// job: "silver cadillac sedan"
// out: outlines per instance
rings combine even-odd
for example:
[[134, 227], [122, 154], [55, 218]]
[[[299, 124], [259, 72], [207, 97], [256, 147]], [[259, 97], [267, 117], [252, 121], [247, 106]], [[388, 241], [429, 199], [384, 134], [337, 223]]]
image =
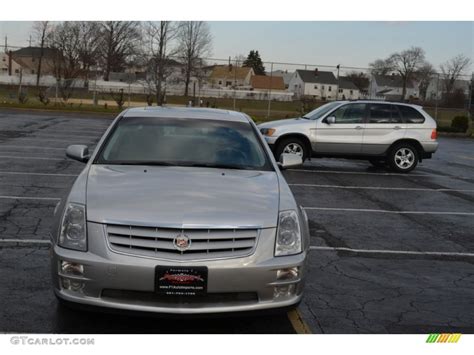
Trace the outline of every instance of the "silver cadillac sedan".
[[184, 314], [246, 311], [294, 307], [301, 301], [305, 276], [305, 264], [309, 249], [309, 233], [306, 213], [297, 204], [280, 170], [302, 164], [301, 156], [283, 153], [278, 164], [254, 123], [247, 115], [231, 111], [191, 108], [176, 108], [148, 107], [128, 109], [117, 117], [103, 136], [93, 153], [89, 155], [88, 146], [74, 145], [67, 147], [66, 156], [86, 164], [67, 196], [56, 207], [52, 235], [52, 275], [55, 294], [63, 303], [88, 305], [126, 310]]

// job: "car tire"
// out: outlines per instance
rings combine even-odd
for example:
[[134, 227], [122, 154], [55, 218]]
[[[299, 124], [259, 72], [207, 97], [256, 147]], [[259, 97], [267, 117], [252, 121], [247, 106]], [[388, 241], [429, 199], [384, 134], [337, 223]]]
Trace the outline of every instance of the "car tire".
[[390, 150], [388, 157], [388, 162], [392, 170], [401, 173], [407, 173], [413, 170], [417, 166], [419, 159], [419, 154], [417, 148], [413, 144], [407, 143], [400, 143], [393, 146]]
[[289, 137], [281, 140], [278, 144], [275, 150], [274, 155], [276, 160], [279, 161], [280, 155], [284, 153], [297, 154], [301, 155], [303, 162], [309, 157], [310, 153], [305, 143], [302, 139], [295, 137]]
[[373, 166], [378, 168], [383, 167], [387, 166], [386, 165], [386, 161], [385, 160], [375, 159], [369, 159], [369, 161]]

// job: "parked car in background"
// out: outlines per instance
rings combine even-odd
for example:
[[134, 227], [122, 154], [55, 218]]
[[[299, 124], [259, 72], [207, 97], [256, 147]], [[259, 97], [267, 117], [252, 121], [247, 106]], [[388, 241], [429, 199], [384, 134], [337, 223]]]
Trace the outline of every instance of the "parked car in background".
[[280, 155], [280, 163], [276, 162], [253, 121], [245, 114], [229, 111], [193, 108], [173, 108], [150, 107], [125, 110], [111, 125], [91, 155], [86, 146], [76, 145], [67, 148], [67, 157], [86, 163], [67, 197], [57, 206], [52, 234], [52, 275], [55, 294], [63, 302], [130, 310], [169, 313], [205, 313], [245, 311], [293, 307], [302, 299], [305, 274], [305, 263], [309, 248], [309, 233], [307, 217], [303, 209], [299, 207], [279, 169], [302, 164], [301, 156], [286, 154]]
[[438, 146], [437, 140], [436, 121], [419, 106], [401, 103], [363, 100], [365, 101], [340, 101], [328, 103], [299, 118], [282, 120], [263, 123], [258, 126], [277, 159], [283, 154], [296, 154], [305, 159], [313, 157], [338, 157], [352, 159], [366, 159], [376, 166], [388, 165], [397, 172], [406, 173], [414, 169], [421, 160], [431, 158]]

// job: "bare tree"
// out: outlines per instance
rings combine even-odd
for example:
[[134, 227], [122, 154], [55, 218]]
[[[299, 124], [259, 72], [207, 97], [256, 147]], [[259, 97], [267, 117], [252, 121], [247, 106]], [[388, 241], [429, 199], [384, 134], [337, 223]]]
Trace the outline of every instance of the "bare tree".
[[34, 23], [33, 28], [35, 39], [37, 44], [40, 48], [40, 54], [38, 60], [36, 86], [39, 87], [40, 80], [41, 76], [42, 68], [44, 53], [44, 49], [51, 29], [51, 25], [49, 21], [39, 21]]
[[212, 39], [208, 24], [202, 21], [189, 21], [187, 22], [183, 22], [179, 25], [178, 32], [178, 54], [182, 61], [184, 66], [185, 82], [185, 88], [184, 95], [189, 97], [189, 85], [191, 77], [199, 63], [201, 58], [210, 52]]
[[390, 58], [386, 59], [378, 59], [373, 62], [369, 64], [370, 69], [369, 70], [371, 75], [387, 75], [391, 73], [393, 71], [394, 67], [393, 63], [391, 62]]
[[65, 102], [70, 98], [74, 82], [78, 78], [82, 71], [81, 64], [81, 43], [83, 39], [83, 33], [81, 30], [81, 24], [78, 22], [63, 22], [53, 27], [49, 42], [50, 46], [55, 52], [53, 63], [56, 80], [62, 98]]
[[84, 76], [85, 85], [87, 86], [89, 78], [90, 71], [93, 66], [97, 65], [99, 59], [100, 51], [100, 25], [98, 22], [86, 21], [77, 22], [81, 35], [81, 40], [79, 44], [79, 54]]
[[405, 100], [406, 96], [406, 89], [408, 84], [413, 78], [414, 73], [425, 63], [425, 53], [423, 49], [419, 47], [410, 47], [412, 48], [403, 51], [392, 54], [389, 59], [393, 64], [393, 70], [399, 74], [402, 80], [402, 91], [401, 100]]
[[104, 80], [108, 81], [111, 71], [122, 71], [126, 66], [128, 61], [132, 55], [136, 53], [141, 37], [140, 25], [138, 22], [130, 21], [108, 21], [100, 23], [101, 53], [101, 58], [104, 69]]
[[461, 54], [452, 58], [439, 66], [442, 74], [442, 78], [446, 95], [447, 98], [453, 93], [456, 81], [469, 66], [471, 64], [471, 60], [467, 57]]
[[414, 76], [418, 82], [419, 90], [419, 95], [422, 100], [426, 100], [427, 98], [427, 91], [430, 84], [435, 74], [435, 72], [434, 68], [431, 64], [431, 63], [425, 61], [425, 63], [418, 69], [416, 73], [414, 73]]
[[176, 49], [171, 48], [171, 42], [175, 37], [178, 29], [174, 23], [167, 21], [161, 21], [159, 22], [148, 22], [144, 27], [145, 52], [147, 67], [147, 75], [146, 80], [151, 91], [155, 94], [157, 105], [162, 105], [164, 101], [165, 93], [163, 89], [166, 79], [170, 74], [171, 70], [169, 65], [171, 61], [170, 57], [176, 54]]

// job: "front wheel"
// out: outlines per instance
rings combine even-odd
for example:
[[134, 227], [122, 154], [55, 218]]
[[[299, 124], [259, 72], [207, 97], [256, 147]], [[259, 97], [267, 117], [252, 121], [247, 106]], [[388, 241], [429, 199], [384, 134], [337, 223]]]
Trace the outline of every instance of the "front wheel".
[[408, 143], [401, 143], [396, 145], [391, 149], [388, 157], [388, 161], [391, 168], [397, 172], [403, 173], [407, 173], [413, 170], [417, 166], [419, 159], [419, 155], [417, 149], [412, 145]]
[[295, 154], [301, 156], [303, 161], [308, 158], [310, 153], [307, 148], [305, 143], [301, 139], [294, 137], [296, 138], [288, 137], [290, 138], [285, 138], [280, 141], [277, 146], [275, 152], [275, 158], [278, 162], [280, 157], [282, 153], [289, 154]]

